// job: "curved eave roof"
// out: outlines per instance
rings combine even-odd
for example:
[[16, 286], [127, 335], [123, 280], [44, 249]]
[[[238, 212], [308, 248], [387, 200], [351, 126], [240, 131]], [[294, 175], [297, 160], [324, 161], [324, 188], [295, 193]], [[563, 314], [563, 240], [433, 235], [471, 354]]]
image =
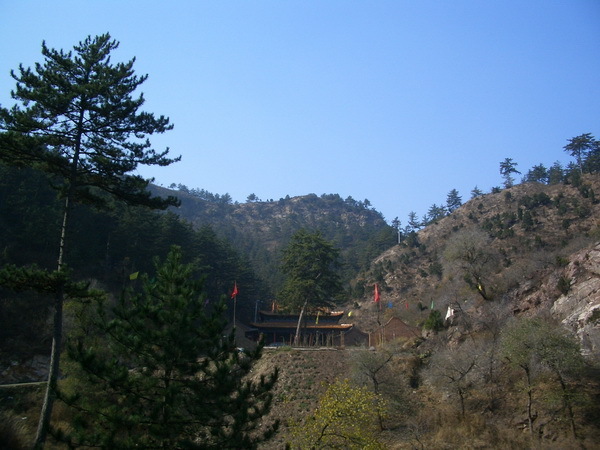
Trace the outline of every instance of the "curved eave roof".
[[[294, 330], [298, 327], [296, 323], [284, 322], [266, 322], [264, 323], [252, 323], [251, 326], [260, 329], [287, 329]], [[302, 330], [309, 329], [334, 330], [348, 330], [353, 327], [353, 324], [325, 324], [321, 325], [312, 323], [314, 324], [308, 324], [300, 326]]]
[[[270, 317], [294, 317], [298, 318], [299, 314], [287, 313], [281, 313], [263, 310], [261, 310], [259, 314]], [[346, 312], [342, 311], [331, 311], [333, 312], [321, 313], [319, 317], [341, 317]], [[316, 318], [317, 314], [312, 313], [307, 316]]]

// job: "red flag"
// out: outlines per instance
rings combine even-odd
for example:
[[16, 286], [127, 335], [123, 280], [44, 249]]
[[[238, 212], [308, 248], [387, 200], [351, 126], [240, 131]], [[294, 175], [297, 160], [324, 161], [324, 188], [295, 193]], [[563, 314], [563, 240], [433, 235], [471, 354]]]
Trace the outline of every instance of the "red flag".
[[238, 296], [238, 291], [237, 284], [238, 283], [234, 282], [234, 288], [232, 293], [231, 296], [232, 299], [236, 298], [237, 294]]
[[378, 284], [375, 284], [374, 287], [374, 302], [376, 302], [376, 303], [380, 301], [380, 295], [379, 291]]

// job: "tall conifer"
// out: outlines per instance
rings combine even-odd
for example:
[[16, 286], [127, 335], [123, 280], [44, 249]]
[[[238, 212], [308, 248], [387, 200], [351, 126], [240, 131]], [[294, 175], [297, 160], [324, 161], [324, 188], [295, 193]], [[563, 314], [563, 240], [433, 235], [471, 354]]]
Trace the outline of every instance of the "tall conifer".
[[[73, 203], [81, 201], [105, 207], [113, 197], [133, 204], [140, 204], [161, 209], [176, 203], [175, 198], [162, 199], [153, 197], [145, 190], [150, 180], [131, 174], [139, 164], [165, 166], [179, 160], [167, 158], [168, 150], [157, 152], [152, 149], [148, 136], [172, 129], [168, 118], [138, 111], [145, 101], [143, 96], [133, 97], [134, 91], [146, 80], [147, 76], [136, 77], [133, 70], [134, 58], [126, 63], [111, 64], [110, 55], [119, 45], [107, 34], [93, 38], [89, 37], [74, 47], [74, 52], [57, 51], [42, 44], [43, 63], [36, 63], [34, 70], [20, 65], [18, 71], [10, 73], [17, 83], [11, 94], [17, 102], [11, 109], [0, 108], [0, 159], [6, 163], [22, 166], [34, 166], [55, 176], [55, 184], [65, 202], [58, 248], [57, 271], [63, 270], [66, 259], [69, 226]], [[53, 393], [59, 373], [59, 360], [62, 335], [63, 304], [65, 296], [62, 288], [58, 285], [54, 307], [53, 341], [47, 391], [42, 409], [35, 447], [42, 447], [47, 433], [53, 402]]]
[[275, 426], [259, 428], [263, 416], [269, 411], [272, 398], [270, 391], [277, 379], [277, 372], [253, 381], [247, 378], [254, 363], [260, 356], [261, 347], [252, 352], [240, 352], [236, 347], [233, 333], [225, 333], [224, 300], [210, 305], [203, 294], [203, 281], [192, 280], [193, 266], [181, 263], [181, 250], [174, 246], [163, 264], [157, 263], [155, 279], [142, 276], [143, 291], [139, 293], [127, 292], [112, 309], [98, 301], [96, 309], [82, 315], [84, 328], [69, 341], [67, 348], [69, 356], [67, 386], [59, 395], [76, 413], [71, 432], [58, 432], [58, 436], [74, 447], [85, 446], [110, 449], [121, 448], [254, 448], [274, 432]]

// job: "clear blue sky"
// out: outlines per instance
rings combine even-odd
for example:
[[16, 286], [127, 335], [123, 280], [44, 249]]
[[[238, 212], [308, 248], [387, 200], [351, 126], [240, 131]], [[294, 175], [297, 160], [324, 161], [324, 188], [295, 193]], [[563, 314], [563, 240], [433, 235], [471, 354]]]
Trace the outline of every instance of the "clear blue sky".
[[87, 36], [108, 32], [121, 44], [112, 61], [136, 58], [136, 73], [150, 75], [142, 90], [147, 100], [145, 110], [170, 117], [176, 128], [153, 141], [160, 150], [167, 146], [184, 160], [168, 168], [141, 169], [140, 173], [165, 186], [175, 182], [221, 194], [227, 193], [242, 203], [251, 192], [264, 200], [296, 195], [334, 193], [368, 201], [390, 221], [397, 215], [404, 224], [410, 210], [422, 216], [433, 203], [445, 205], [447, 193], [455, 187], [466, 202], [475, 185], [486, 192], [502, 183], [498, 163], [510, 156], [523, 173], [538, 163], [570, 162], [563, 148], [569, 138], [588, 132], [600, 138], [600, 0], [505, 0], [391, 1], [313, 0], [232, 1], [0, 0], [0, 104], [13, 105], [8, 93], [15, 85], [8, 72], [22, 63], [28, 67], [41, 60], [41, 42], [67, 50]]

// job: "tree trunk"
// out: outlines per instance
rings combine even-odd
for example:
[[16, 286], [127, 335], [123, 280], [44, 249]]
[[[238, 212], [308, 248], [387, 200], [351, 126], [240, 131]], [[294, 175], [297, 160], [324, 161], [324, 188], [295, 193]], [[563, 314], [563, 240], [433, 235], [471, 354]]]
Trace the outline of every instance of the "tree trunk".
[[483, 299], [487, 301], [490, 300], [488, 294], [487, 294], [485, 286], [480, 276], [476, 275], [474, 275], [475, 280], [477, 284], [476, 287], [477, 292], [478, 292]]
[[298, 347], [300, 340], [300, 333], [301, 321], [302, 321], [306, 306], [307, 306], [308, 300], [306, 300], [303, 305], [300, 313], [297, 325], [296, 332], [294, 340], [294, 345]]
[[457, 391], [459, 396], [461, 409], [461, 417], [464, 421], [465, 415], [465, 394], [461, 388], [458, 388]]
[[[34, 444], [34, 449], [42, 449], [49, 429], [59, 372], [62, 337], [64, 292], [63, 286], [59, 286], [57, 290], [54, 307], [53, 332], [50, 365], [47, 385]], [[70, 218], [71, 202], [75, 195], [77, 176], [83, 131], [84, 108], [83, 105], [79, 115], [75, 148], [68, 181], [69, 185], [65, 200], [59, 245], [59, 253], [57, 265], [57, 271], [61, 271], [64, 265], [67, 231]]]
[[534, 432], [533, 427], [533, 421], [534, 421], [532, 413], [533, 395], [533, 389], [531, 383], [531, 376], [529, 368], [525, 368], [526, 375], [527, 381], [527, 392], [528, 398], [527, 403], [527, 407], [528, 423], [531, 437], [533, 437]]
[[574, 411], [573, 412], [572, 403], [569, 397], [568, 389], [565, 381], [560, 372], [556, 370], [557, 374], [561, 387], [563, 395], [563, 402], [567, 410], [569, 418], [570, 425], [573, 437], [577, 440], [577, 436]]
[[52, 345], [49, 372], [46, 390], [38, 424], [34, 446], [35, 450], [43, 448], [49, 427], [52, 410], [55, 396], [55, 392], [58, 378], [62, 336], [63, 293], [61, 289], [56, 295], [54, 309], [54, 317]]
[[[57, 383], [59, 375], [62, 338], [63, 312], [64, 295], [63, 286], [59, 286], [55, 296], [53, 322], [53, 326], [52, 343], [48, 379], [34, 444], [34, 449], [43, 449], [50, 423]], [[57, 266], [58, 272], [63, 268], [64, 260], [66, 233], [69, 217], [70, 205], [69, 196], [66, 197], [63, 215], [63, 221], [61, 229], [59, 256]]]

